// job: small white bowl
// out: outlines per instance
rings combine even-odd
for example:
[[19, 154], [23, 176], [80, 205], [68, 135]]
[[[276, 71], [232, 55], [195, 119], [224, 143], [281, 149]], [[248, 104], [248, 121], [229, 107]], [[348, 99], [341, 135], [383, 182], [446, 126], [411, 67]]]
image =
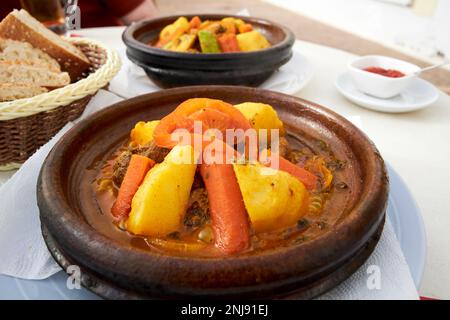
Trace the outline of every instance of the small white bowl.
[[[404, 61], [388, 57], [375, 55], [370, 55], [357, 58], [350, 63], [348, 67], [350, 72], [350, 74], [356, 88], [364, 93], [380, 98], [385, 99], [391, 98], [399, 94], [407, 88], [416, 77], [413, 73], [421, 69], [418, 66]], [[362, 70], [369, 67], [380, 67], [386, 69], [393, 69], [402, 72], [405, 76], [398, 78], [392, 78]]]

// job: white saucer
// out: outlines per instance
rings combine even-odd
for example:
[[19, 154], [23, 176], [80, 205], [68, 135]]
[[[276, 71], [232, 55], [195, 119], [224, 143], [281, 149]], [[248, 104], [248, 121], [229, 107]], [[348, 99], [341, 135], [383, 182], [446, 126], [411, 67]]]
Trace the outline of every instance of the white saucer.
[[417, 77], [408, 88], [401, 94], [389, 99], [381, 99], [363, 93], [356, 89], [348, 72], [342, 74], [336, 79], [335, 86], [340, 93], [348, 99], [358, 105], [372, 110], [390, 113], [400, 113], [414, 111], [430, 106], [438, 100], [439, 96], [438, 90], [430, 83]]

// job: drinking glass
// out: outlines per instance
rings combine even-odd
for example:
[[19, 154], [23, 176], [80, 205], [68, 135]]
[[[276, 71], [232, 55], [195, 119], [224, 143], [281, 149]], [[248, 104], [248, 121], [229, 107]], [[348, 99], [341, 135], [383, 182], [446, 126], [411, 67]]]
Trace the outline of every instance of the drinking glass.
[[66, 30], [65, 26], [64, 11], [61, 4], [61, 0], [20, 0], [22, 8], [29, 12], [30, 14], [45, 25], [46, 27], [59, 34], [64, 34]]

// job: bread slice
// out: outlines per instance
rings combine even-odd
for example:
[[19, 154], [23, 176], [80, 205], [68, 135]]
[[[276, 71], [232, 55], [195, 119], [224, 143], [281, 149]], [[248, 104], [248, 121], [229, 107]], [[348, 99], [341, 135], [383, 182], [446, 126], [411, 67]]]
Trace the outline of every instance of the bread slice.
[[23, 42], [2, 38], [0, 38], [0, 61], [26, 61], [30, 63], [35, 66], [40, 67], [47, 68], [53, 71], [57, 72], [61, 71], [59, 63], [54, 59], [40, 49], [34, 48], [28, 42]]
[[77, 80], [85, 70], [89, 69], [90, 63], [82, 51], [70, 43], [64, 40], [56, 34], [48, 29], [26, 11], [22, 9], [13, 11], [7, 16], [3, 20], [0, 24], [0, 37], [26, 42], [30, 43], [33, 47], [40, 49], [58, 61], [63, 71], [67, 71], [73, 81]]
[[8, 83], [2, 83], [0, 86], [0, 102], [11, 101], [24, 98], [29, 98], [35, 96], [39, 94], [48, 92], [47, 88], [31, 85], [27, 85]]
[[69, 74], [65, 72], [54, 72], [45, 68], [42, 68], [34, 66], [25, 62], [9, 61], [0, 61], [0, 83], [11, 83], [27, 85], [31, 85], [45, 87], [60, 87], [70, 84], [70, 79]]

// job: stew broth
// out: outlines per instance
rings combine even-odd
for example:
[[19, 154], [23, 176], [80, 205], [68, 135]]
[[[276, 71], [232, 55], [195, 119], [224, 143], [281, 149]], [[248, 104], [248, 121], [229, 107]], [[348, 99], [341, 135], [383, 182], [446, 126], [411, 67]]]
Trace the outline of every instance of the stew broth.
[[[318, 140], [294, 137], [288, 135], [287, 140], [290, 151], [287, 157], [292, 162], [303, 166], [313, 158], [323, 159], [326, 166], [334, 176], [331, 185], [323, 189], [308, 192], [308, 198], [304, 205], [305, 214], [296, 224], [286, 228], [252, 235], [250, 248], [238, 254], [245, 255], [256, 254], [262, 251], [300, 244], [313, 240], [331, 229], [344, 218], [349, 209], [347, 205], [356, 194], [352, 194], [353, 181], [345, 181], [346, 162], [338, 160], [325, 142]], [[90, 179], [90, 193], [96, 200], [98, 207], [96, 211], [88, 210], [87, 220], [95, 228], [107, 236], [116, 240], [144, 250], [166, 254], [191, 257], [212, 257], [221, 255], [214, 245], [212, 238], [213, 236], [209, 218], [205, 217], [200, 223], [186, 223], [186, 218], [180, 230], [161, 238], [138, 236], [127, 232], [123, 225], [115, 222], [111, 214], [111, 208], [117, 196], [118, 187], [113, 178], [113, 168], [114, 162], [120, 154], [128, 148], [128, 141], [111, 154], [95, 161], [86, 172], [86, 177]], [[191, 194], [191, 201], [201, 187], [196, 186], [195, 181]]]

